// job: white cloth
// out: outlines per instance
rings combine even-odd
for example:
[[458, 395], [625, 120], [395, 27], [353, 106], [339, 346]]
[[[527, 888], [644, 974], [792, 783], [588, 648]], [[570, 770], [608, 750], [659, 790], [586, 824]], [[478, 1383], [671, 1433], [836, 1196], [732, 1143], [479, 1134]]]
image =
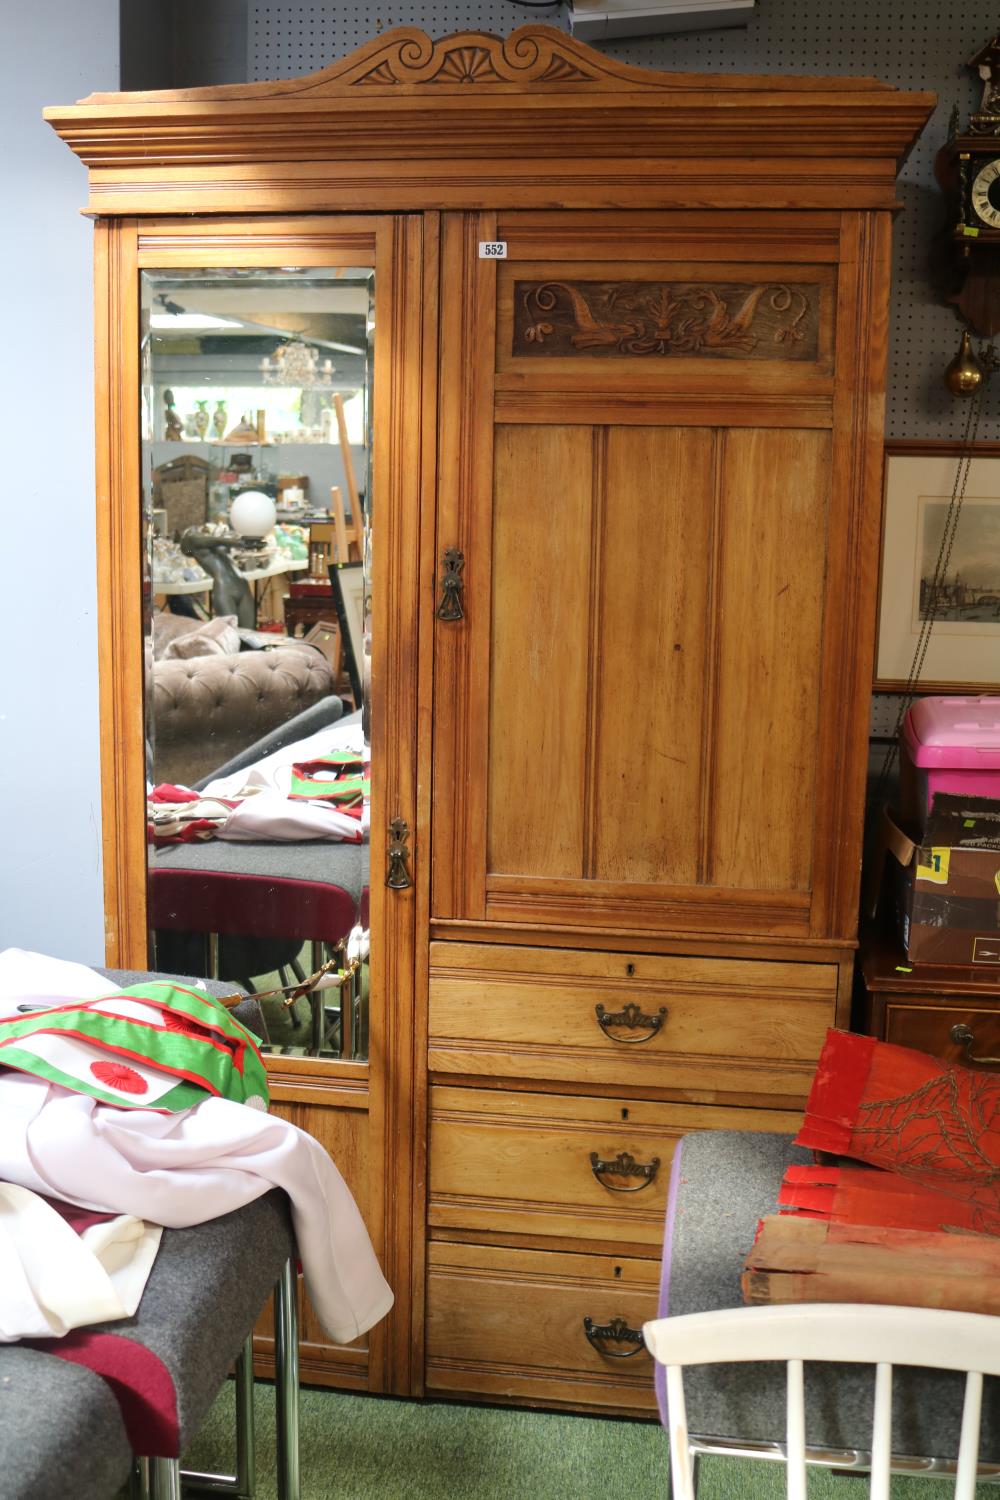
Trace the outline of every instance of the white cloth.
[[[306, 1284], [317, 1315], [331, 1339], [348, 1343], [383, 1318], [394, 1297], [383, 1277], [355, 1201], [326, 1151], [317, 1141], [285, 1120], [212, 1096], [188, 1110], [168, 1115], [145, 1109], [122, 1110], [22, 1073], [0, 1071], [0, 1180], [91, 1209], [135, 1216], [166, 1227], [185, 1227], [223, 1215], [280, 1186], [287, 1193]], [[19, 1004], [70, 998], [92, 998], [108, 992], [108, 981], [85, 967], [9, 948], [0, 954], [0, 1015], [15, 1012]]]
[[59, 1337], [77, 1327], [129, 1317], [136, 1311], [160, 1242], [162, 1228], [126, 1214], [77, 1232], [43, 1199], [24, 1188], [0, 1181], [0, 1344], [26, 1338]]
[[330, 726], [265, 757], [253, 766], [213, 780], [203, 789], [205, 798], [244, 798], [216, 833], [216, 837], [226, 841], [295, 841], [329, 839], [357, 841], [359, 826], [364, 839], [368, 836], [370, 812], [366, 801], [361, 820], [350, 817], [328, 803], [289, 799], [293, 765], [321, 757], [336, 749], [353, 751], [365, 762], [370, 761], [370, 746], [366, 745], [360, 723]]

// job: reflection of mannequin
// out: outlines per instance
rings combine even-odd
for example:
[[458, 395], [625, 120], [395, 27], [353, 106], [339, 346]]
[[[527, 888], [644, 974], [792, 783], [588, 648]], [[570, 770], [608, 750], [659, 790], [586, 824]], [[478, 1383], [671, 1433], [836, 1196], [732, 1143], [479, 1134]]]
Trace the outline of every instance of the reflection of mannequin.
[[217, 534], [207, 533], [198, 528], [189, 528], [181, 535], [180, 546], [183, 553], [196, 559], [201, 566], [213, 579], [212, 598], [213, 612], [217, 618], [224, 615], [235, 615], [240, 628], [254, 629], [256, 622], [256, 611], [253, 597], [247, 582], [237, 571], [227, 551], [232, 548], [246, 549], [258, 539], [242, 537], [231, 531]]

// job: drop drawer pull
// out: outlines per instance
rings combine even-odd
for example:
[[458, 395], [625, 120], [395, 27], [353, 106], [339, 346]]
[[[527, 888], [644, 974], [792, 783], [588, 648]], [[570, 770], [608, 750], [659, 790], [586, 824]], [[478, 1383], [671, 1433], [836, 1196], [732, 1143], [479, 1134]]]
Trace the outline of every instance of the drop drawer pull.
[[972, 1029], [965, 1024], [957, 1023], [951, 1027], [949, 1034], [953, 1042], [962, 1046], [965, 1061], [971, 1064], [980, 1066], [987, 1065], [1000, 1065], [1000, 1057], [975, 1056], [972, 1051], [975, 1044], [975, 1038]]
[[[594, 1176], [607, 1190], [619, 1193], [633, 1193], [642, 1191], [650, 1186], [655, 1180], [660, 1164], [660, 1159], [655, 1157], [648, 1163], [638, 1162], [628, 1151], [622, 1151], [612, 1160], [602, 1160], [597, 1152], [590, 1152], [590, 1165]], [[644, 1179], [634, 1186], [618, 1185], [601, 1181], [603, 1175], [623, 1177], [639, 1177]]]
[[[625, 1045], [633, 1045], [649, 1041], [660, 1029], [668, 1014], [667, 1006], [661, 1006], [658, 1013], [654, 1015], [646, 1015], [639, 1005], [631, 1001], [619, 1012], [607, 1012], [600, 1002], [594, 1007], [598, 1024], [610, 1040]], [[637, 1031], [642, 1030], [646, 1034], [632, 1037], [614, 1036], [611, 1031], [612, 1027]]]
[[[607, 1324], [597, 1324], [587, 1315], [583, 1320], [583, 1327], [587, 1340], [603, 1357], [619, 1359], [630, 1358], [643, 1351], [645, 1346], [641, 1329], [632, 1329], [624, 1318], [616, 1317]], [[605, 1341], [634, 1346], [629, 1348], [617, 1350], [605, 1347]]]

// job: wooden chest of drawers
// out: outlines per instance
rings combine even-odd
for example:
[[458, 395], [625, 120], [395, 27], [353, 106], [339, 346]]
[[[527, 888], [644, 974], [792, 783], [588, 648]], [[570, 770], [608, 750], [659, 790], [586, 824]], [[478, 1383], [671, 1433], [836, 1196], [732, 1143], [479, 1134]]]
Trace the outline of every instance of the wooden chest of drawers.
[[998, 969], [935, 965], [910, 965], [890, 932], [867, 932], [862, 939], [855, 1020], [858, 1028], [885, 1041], [923, 1051], [950, 1062], [983, 1067], [1000, 1066], [1000, 973]]
[[652, 1368], [639, 1341], [641, 1323], [655, 1313], [666, 1200], [675, 1141], [686, 1132], [717, 1129], [795, 1131], [826, 1029], [836, 1023], [840, 974], [837, 964], [533, 947], [440, 941], [431, 945], [429, 1004], [429, 1160], [428, 1165], [427, 1388], [439, 1394], [650, 1415], [654, 1408]]

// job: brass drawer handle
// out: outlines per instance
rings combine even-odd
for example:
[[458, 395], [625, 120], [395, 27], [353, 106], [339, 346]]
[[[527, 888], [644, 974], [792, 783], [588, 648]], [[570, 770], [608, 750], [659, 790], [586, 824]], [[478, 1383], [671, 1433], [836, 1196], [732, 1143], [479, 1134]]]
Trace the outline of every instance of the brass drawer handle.
[[[643, 1191], [655, 1181], [660, 1164], [660, 1159], [655, 1157], [648, 1164], [640, 1163], [628, 1151], [622, 1151], [612, 1160], [602, 1160], [597, 1152], [590, 1152], [591, 1169], [595, 1178], [608, 1190], [619, 1193], [633, 1193]], [[601, 1180], [604, 1175], [623, 1177], [639, 1177], [644, 1179], [634, 1186], [619, 1186]]]
[[[597, 1324], [587, 1315], [583, 1320], [583, 1327], [587, 1340], [603, 1357], [619, 1359], [630, 1358], [643, 1351], [645, 1346], [641, 1329], [632, 1329], [624, 1318], [614, 1317], [609, 1324]], [[605, 1341], [634, 1346], [618, 1350], [605, 1347]]]
[[[601, 1003], [596, 1004], [595, 1011], [598, 1024], [611, 1041], [626, 1045], [633, 1045], [649, 1041], [660, 1029], [668, 1014], [667, 1006], [661, 1006], [658, 1013], [654, 1015], [646, 1015], [639, 1005], [630, 1001], [620, 1012], [607, 1012]], [[645, 1031], [644, 1035], [629, 1037], [621, 1037], [612, 1035], [611, 1027]]]
[[951, 1041], [963, 1047], [964, 1059], [967, 1063], [980, 1066], [985, 1065], [1000, 1065], [1000, 1057], [975, 1056], [972, 1051], [975, 1041], [974, 1033], [971, 1028], [962, 1023], [957, 1023], [951, 1027], [949, 1034]]
[[410, 832], [407, 822], [400, 818], [394, 818], [389, 825], [390, 842], [388, 849], [388, 863], [385, 884], [389, 889], [398, 890], [408, 889], [413, 885], [409, 867], [409, 849], [408, 844]]

